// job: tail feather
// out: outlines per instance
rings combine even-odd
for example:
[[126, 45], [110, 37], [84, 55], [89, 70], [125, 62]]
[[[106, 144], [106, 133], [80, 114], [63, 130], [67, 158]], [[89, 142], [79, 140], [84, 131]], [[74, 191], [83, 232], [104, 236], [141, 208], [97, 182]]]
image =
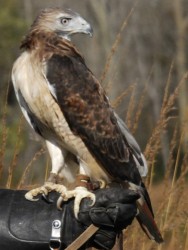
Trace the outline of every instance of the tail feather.
[[138, 201], [137, 199], [137, 204], [139, 212], [137, 216], [137, 219], [143, 230], [150, 239], [154, 240], [158, 243], [162, 243], [163, 241], [163, 239], [159, 230], [154, 219], [153, 215], [148, 206], [146, 202], [142, 196]]
[[151, 213], [153, 218], [154, 218], [154, 214], [150, 198], [146, 188], [143, 182], [141, 183], [141, 187], [139, 191], [140, 191], [141, 197], [143, 194], [144, 200], [145, 200], [148, 207]]
[[145, 187], [144, 183], [141, 183], [141, 186], [138, 186], [130, 182], [124, 182], [125, 187], [129, 188], [139, 193], [140, 197], [137, 201], [138, 212], [137, 219], [141, 227], [146, 234], [150, 239], [154, 240], [158, 243], [162, 243], [163, 241], [163, 239], [159, 230], [154, 219], [154, 215], [150, 199], [149, 195]]

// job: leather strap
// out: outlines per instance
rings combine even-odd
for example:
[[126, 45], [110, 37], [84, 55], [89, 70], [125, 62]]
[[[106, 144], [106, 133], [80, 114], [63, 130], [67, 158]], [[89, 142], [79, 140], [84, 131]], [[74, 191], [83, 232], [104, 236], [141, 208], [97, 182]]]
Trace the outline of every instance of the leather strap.
[[116, 241], [114, 247], [113, 246], [112, 250], [123, 250], [123, 233], [122, 232], [116, 237]]
[[101, 184], [100, 181], [93, 181], [91, 182], [89, 177], [85, 175], [81, 174], [80, 174], [76, 176], [76, 180], [75, 187], [81, 187], [79, 186], [87, 188], [89, 191], [93, 191], [100, 188]]
[[92, 224], [77, 238], [77, 239], [68, 246], [65, 250], [74, 250], [79, 249], [93, 234], [100, 228]]
[[77, 174], [75, 186], [78, 187], [83, 187], [87, 188], [87, 186], [90, 181], [90, 179], [87, 175], [79, 174], [78, 176]]

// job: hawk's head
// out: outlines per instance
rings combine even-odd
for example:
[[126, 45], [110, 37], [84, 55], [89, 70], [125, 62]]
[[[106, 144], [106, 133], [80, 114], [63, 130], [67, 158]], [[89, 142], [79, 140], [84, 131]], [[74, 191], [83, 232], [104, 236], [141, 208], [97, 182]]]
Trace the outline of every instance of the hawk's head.
[[50, 9], [45, 9], [41, 11], [41, 12], [34, 22], [32, 26], [32, 30], [39, 29], [42, 31], [51, 32], [55, 32], [60, 36], [64, 37], [66, 39], [70, 40], [70, 36], [73, 34], [80, 33], [88, 34], [88, 35], [92, 36], [93, 32], [93, 30], [90, 24], [83, 18], [77, 13], [69, 9], [53, 8], [48, 8]]

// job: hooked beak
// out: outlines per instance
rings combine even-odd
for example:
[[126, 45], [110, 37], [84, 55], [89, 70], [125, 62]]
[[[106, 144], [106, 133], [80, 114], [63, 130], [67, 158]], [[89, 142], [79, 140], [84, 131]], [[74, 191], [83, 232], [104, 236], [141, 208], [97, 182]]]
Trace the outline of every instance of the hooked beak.
[[72, 32], [77, 33], [81, 33], [89, 35], [91, 38], [93, 35], [93, 29], [91, 25], [83, 18], [79, 16], [78, 15], [77, 24], [75, 26], [75, 31]]
[[88, 23], [88, 27], [86, 29], [85, 33], [89, 35], [91, 38], [93, 35], [93, 30], [92, 26]]
[[91, 25], [87, 22], [85, 20], [82, 22], [82, 26], [80, 30], [79, 29], [79, 33], [81, 33], [89, 35], [91, 38], [93, 35], [93, 29]]

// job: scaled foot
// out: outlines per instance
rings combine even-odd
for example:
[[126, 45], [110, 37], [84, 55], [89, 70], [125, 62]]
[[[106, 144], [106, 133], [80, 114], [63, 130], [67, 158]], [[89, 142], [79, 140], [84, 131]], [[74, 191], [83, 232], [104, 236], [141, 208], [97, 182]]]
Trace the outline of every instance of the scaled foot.
[[95, 198], [95, 194], [87, 190], [87, 188], [83, 187], [77, 187], [73, 190], [70, 190], [62, 193], [57, 202], [57, 205], [58, 209], [62, 209], [61, 207], [63, 202], [68, 200], [72, 198], [75, 198], [74, 203], [74, 213], [76, 218], [78, 218], [78, 214], [80, 206], [80, 204], [83, 198], [90, 198], [91, 200], [91, 206], [94, 205], [96, 199]]
[[36, 201], [39, 199], [37, 198], [33, 198], [36, 197], [38, 195], [42, 194], [45, 198], [47, 200], [48, 193], [52, 192], [50, 191], [55, 191], [61, 194], [67, 192], [67, 188], [63, 185], [58, 183], [59, 181], [59, 176], [55, 174], [51, 173], [49, 178], [48, 179], [44, 184], [43, 186], [33, 189], [29, 191], [25, 194], [25, 198], [28, 200], [32, 201]]

